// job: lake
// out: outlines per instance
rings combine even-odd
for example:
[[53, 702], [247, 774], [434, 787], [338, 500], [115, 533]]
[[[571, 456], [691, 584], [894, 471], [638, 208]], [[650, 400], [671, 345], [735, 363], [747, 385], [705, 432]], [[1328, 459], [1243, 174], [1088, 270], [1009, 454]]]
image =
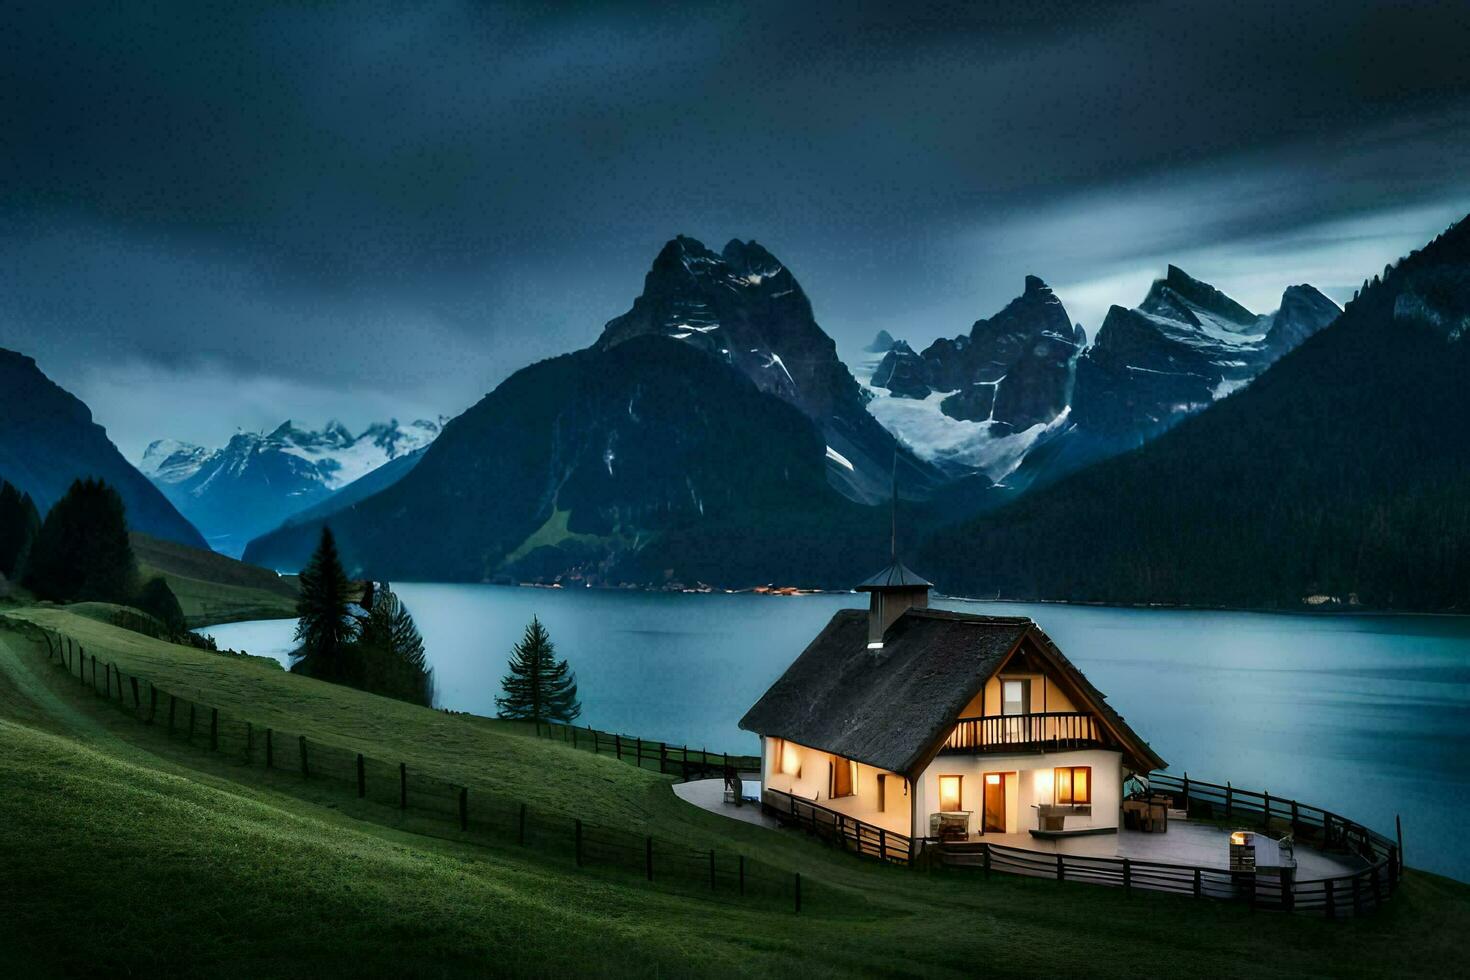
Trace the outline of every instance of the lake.
[[[1354, 615], [1279, 615], [936, 600], [936, 606], [986, 614], [1031, 616], [1176, 771], [1327, 807], [1392, 835], [1396, 813], [1402, 817], [1408, 864], [1470, 881], [1470, 844], [1460, 833], [1461, 807], [1470, 809], [1470, 618]], [[587, 725], [721, 751], [755, 752], [758, 740], [737, 728], [739, 718], [840, 607], [866, 607], [866, 596], [847, 594], [789, 597], [399, 583], [395, 587], [425, 635], [440, 706], [491, 715], [512, 644], [535, 613], [576, 672]], [[222, 646], [285, 659], [295, 622], [276, 620], [207, 627]]]

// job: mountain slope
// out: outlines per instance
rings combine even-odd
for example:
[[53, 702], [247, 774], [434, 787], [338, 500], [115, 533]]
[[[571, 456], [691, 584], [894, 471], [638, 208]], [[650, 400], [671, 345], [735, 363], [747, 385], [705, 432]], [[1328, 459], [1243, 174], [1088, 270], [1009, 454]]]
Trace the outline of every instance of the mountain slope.
[[[250, 539], [276, 527], [295, 514], [328, 500], [334, 493], [378, 470], [385, 464], [424, 448], [438, 433], [439, 425], [423, 419], [401, 427], [396, 420], [371, 426], [356, 437], [339, 422], [332, 421], [321, 431], [304, 430], [287, 421], [269, 433], [238, 433], [223, 447], [214, 451], [163, 439], [149, 445], [140, 467], [164, 493], [203, 532], [217, 551], [237, 557]], [[381, 479], [367, 486], [380, 489], [392, 480]]]
[[1031, 447], [1068, 408], [1074, 367], [1086, 338], [1081, 326], [1072, 324], [1063, 305], [1046, 283], [1036, 276], [1026, 276], [1024, 291], [992, 317], [976, 320], [968, 334], [936, 340], [920, 354], [903, 342], [892, 343], [868, 379], [871, 413], [923, 458], [958, 470], [977, 469], [993, 480], [1004, 480]]
[[[888, 497], [895, 438], [865, 410], [866, 394], [837, 355], [835, 343], [816, 322], [810, 302], [790, 270], [755, 241], [731, 240], [719, 254], [682, 235], [664, 245], [645, 278], [644, 289], [628, 312], [608, 322], [595, 346], [605, 351], [635, 337], [653, 335], [674, 338], [741, 372], [760, 389], [799, 407], [818, 427], [828, 448], [828, 478], [847, 498], [870, 504]], [[906, 485], [921, 492], [939, 479], [939, 474], [923, 462], [911, 460], [914, 477]]]
[[1098, 461], [1146, 444], [1183, 420], [1244, 387], [1278, 359], [1334, 320], [1341, 310], [1310, 285], [1293, 285], [1284, 292], [1279, 310], [1262, 316], [1251, 312], [1215, 288], [1170, 265], [1164, 278], [1155, 281], [1138, 308], [1111, 307], [1092, 345], [1077, 360], [1067, 423], [1040, 439], [1016, 473], [1005, 482], [1018, 490], [1046, 483]]
[[206, 547], [200, 534], [151, 483], [126, 460], [108, 438], [105, 429], [93, 421], [89, 407], [46, 377], [29, 357], [0, 348], [0, 476], [31, 495], [42, 514], [63, 495], [73, 480], [90, 476], [100, 478], [117, 489], [126, 507], [128, 524], [132, 529], [198, 547]]
[[[833, 568], [851, 529], [880, 524], [827, 485], [823, 436], [801, 412], [700, 350], [664, 337], [644, 336], [543, 361], [517, 372], [464, 414], [448, 423], [414, 469], [391, 487], [328, 518], [351, 572], [383, 578], [429, 578], [458, 580], [632, 582], [689, 581], [718, 570], [721, 585], [747, 585], [770, 581], [828, 582], [851, 570]], [[317, 542], [321, 519], [276, 530], [250, 543], [245, 560], [281, 569], [298, 569]], [[709, 556], [667, 546], [669, 540], [708, 541], [732, 529], [723, 552]]]
[[980, 519], [935, 535], [915, 562], [948, 590], [971, 594], [1077, 600], [1293, 608], [1312, 596], [1331, 596], [1377, 608], [1470, 611], [1470, 440], [1465, 433], [1470, 394], [1470, 225], [1467, 219], [1366, 287], [1332, 326], [1316, 334], [1239, 393], [1188, 419], [1141, 449], [1088, 469]]

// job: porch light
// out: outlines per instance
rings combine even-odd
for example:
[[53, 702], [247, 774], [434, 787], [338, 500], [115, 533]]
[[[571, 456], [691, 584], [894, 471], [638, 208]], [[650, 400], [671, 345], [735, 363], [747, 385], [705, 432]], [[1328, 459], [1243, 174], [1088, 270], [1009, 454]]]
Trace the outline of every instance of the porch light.
[[874, 650], [879, 650], [883, 649], [884, 644], [881, 640], [869, 642], [867, 645], [867, 649], [871, 651]]
[[1034, 772], [1034, 791], [1036, 799], [1050, 802], [1052, 798], [1054, 784], [1052, 771], [1045, 769], [1039, 769]]
[[792, 775], [800, 775], [800, 754], [794, 745], [789, 741], [784, 741], [782, 748], [780, 766], [780, 770], [783, 774]]
[[939, 793], [940, 808], [941, 812], [953, 812], [961, 810], [961, 776], [944, 775], [939, 777]]

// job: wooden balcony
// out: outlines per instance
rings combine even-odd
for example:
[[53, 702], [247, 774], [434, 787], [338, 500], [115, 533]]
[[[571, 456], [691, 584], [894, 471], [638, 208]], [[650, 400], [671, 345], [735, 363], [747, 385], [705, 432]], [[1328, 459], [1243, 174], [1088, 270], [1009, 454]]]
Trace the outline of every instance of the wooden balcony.
[[1090, 712], [1048, 712], [1024, 714], [960, 718], [942, 748], [942, 752], [975, 753], [1033, 751], [1061, 751], [1074, 749], [1107, 747], [1106, 731]]

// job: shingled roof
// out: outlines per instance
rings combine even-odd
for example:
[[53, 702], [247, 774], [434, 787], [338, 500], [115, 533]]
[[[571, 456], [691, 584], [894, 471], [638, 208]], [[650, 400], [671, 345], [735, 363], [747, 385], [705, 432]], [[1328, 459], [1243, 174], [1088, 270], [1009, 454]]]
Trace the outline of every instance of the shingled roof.
[[868, 611], [842, 609], [742, 719], [739, 727], [765, 736], [783, 738], [906, 776], [916, 776], [967, 704], [1026, 637], [1092, 700], [1103, 721], [1128, 743], [1129, 755], [1150, 768], [1162, 768], [1164, 764], [1029, 618], [980, 616], [933, 609], [906, 610], [887, 630], [881, 651], [867, 650]]

